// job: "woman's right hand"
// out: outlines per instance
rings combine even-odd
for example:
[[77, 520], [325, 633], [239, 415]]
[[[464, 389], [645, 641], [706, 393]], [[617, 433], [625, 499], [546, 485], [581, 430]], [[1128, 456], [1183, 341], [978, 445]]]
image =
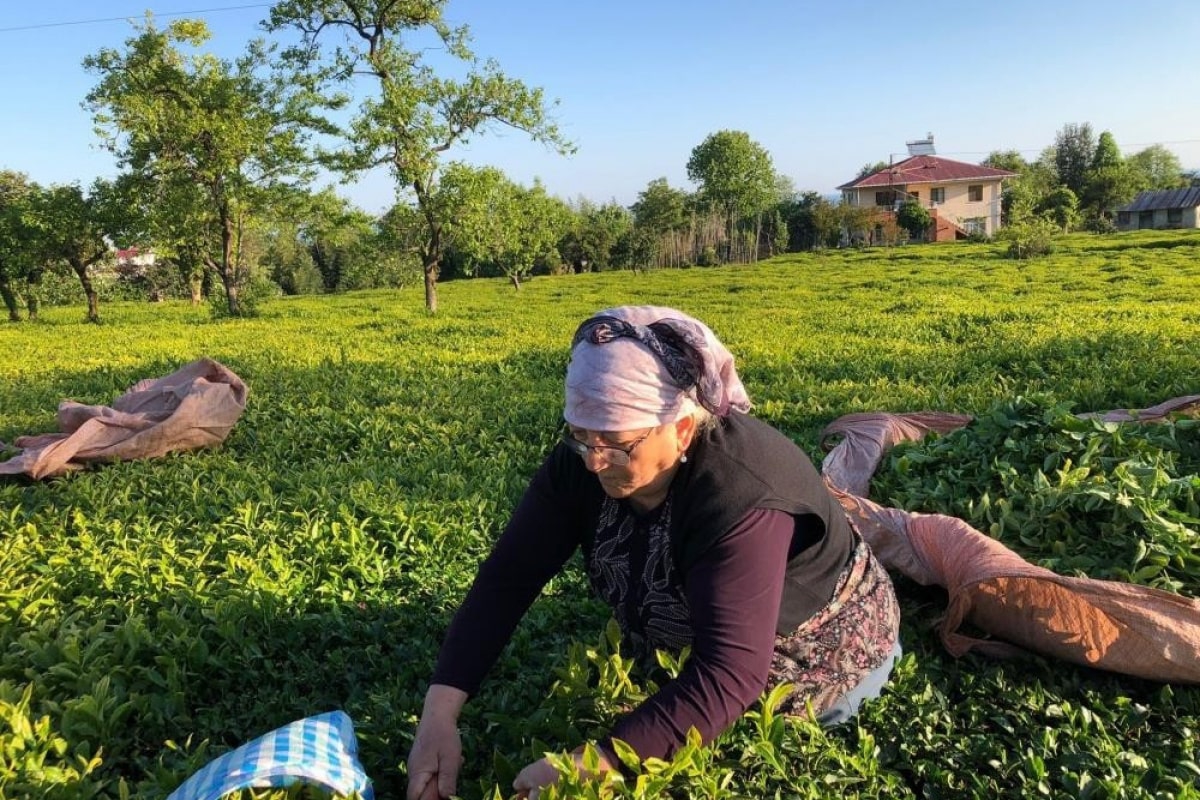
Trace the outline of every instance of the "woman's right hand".
[[457, 727], [458, 714], [468, 695], [452, 687], [434, 684], [427, 693], [424, 707], [407, 763], [408, 775], [407, 800], [439, 800], [455, 795], [458, 774], [463, 760], [461, 740]]

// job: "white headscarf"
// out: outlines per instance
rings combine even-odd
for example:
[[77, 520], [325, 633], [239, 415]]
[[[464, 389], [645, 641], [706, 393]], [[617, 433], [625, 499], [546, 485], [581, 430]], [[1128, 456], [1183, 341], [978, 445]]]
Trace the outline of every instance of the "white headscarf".
[[705, 324], [677, 310], [655, 306], [625, 306], [600, 311], [584, 322], [576, 332], [566, 379], [565, 419], [572, 425], [591, 431], [623, 431], [654, 427], [679, 419], [699, 404], [717, 416], [747, 412], [752, 404], [737, 374], [732, 355]]

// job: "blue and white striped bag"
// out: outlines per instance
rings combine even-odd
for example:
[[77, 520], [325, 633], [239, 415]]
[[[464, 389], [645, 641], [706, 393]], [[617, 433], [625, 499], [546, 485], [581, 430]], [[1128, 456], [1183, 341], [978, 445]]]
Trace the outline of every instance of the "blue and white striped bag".
[[371, 782], [358, 761], [357, 744], [351, 719], [343, 711], [334, 711], [296, 721], [270, 732], [215, 759], [193, 775], [168, 796], [168, 800], [217, 800], [228, 793], [247, 788], [287, 787], [299, 782], [311, 784], [344, 796], [356, 794], [365, 800], [374, 800]]

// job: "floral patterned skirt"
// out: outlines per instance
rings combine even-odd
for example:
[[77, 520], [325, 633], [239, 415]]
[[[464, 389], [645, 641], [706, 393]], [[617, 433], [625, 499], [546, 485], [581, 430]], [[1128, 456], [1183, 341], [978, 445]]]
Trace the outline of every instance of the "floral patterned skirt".
[[807, 703], [811, 702], [815, 714], [819, 717], [894, 655], [898, 639], [900, 613], [894, 589], [886, 571], [865, 543], [860, 540], [838, 582], [832, 599], [827, 605], [787, 635], [777, 635], [770, 673], [770, 687], [786, 682], [794, 686], [778, 710], [789, 715], [808, 715]]

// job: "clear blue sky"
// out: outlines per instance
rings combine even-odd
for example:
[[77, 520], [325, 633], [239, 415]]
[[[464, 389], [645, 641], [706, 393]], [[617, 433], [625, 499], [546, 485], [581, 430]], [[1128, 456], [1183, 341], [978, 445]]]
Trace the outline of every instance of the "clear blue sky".
[[[975, 163], [995, 149], [1015, 149], [1034, 159], [1066, 122], [1090, 122], [1097, 133], [1109, 129], [1126, 155], [1155, 142], [1169, 147], [1188, 168], [1200, 168], [1200, 0], [1152, 0], [1133, 4], [1108, 0], [1013, 0], [1007, 3], [933, 0], [903, 4], [854, 0], [637, 0], [449, 0], [447, 17], [470, 26], [477, 55], [495, 57], [505, 71], [557, 98], [556, 118], [579, 152], [563, 158], [511, 131], [481, 139], [459, 158], [497, 166], [523, 185], [537, 177], [560, 198], [632, 203], [650, 180], [665, 176], [673, 186], [691, 189], [685, 166], [691, 150], [709, 134], [726, 128], [745, 131], [772, 155], [777, 171], [792, 178], [798, 189], [829, 193], [866, 163], [904, 155], [904, 141], [934, 133], [938, 154]], [[256, 34], [270, 4], [235, 0], [42, 0], [36, 3], [8, 3], [0, 27], [3, 110], [0, 125], [0, 167], [23, 171], [39, 183], [86, 181], [115, 171], [111, 156], [98, 149], [89, 114], [79, 104], [96, 79], [81, 68], [81, 59], [103, 46], [120, 46], [132, 31], [128, 22], [95, 20], [126, 16], [139, 20], [148, 8], [164, 21], [184, 15], [205, 18], [215, 35], [211, 50], [232, 57]], [[390, 178], [380, 174], [339, 190], [367, 211], [381, 211], [393, 201]]]

